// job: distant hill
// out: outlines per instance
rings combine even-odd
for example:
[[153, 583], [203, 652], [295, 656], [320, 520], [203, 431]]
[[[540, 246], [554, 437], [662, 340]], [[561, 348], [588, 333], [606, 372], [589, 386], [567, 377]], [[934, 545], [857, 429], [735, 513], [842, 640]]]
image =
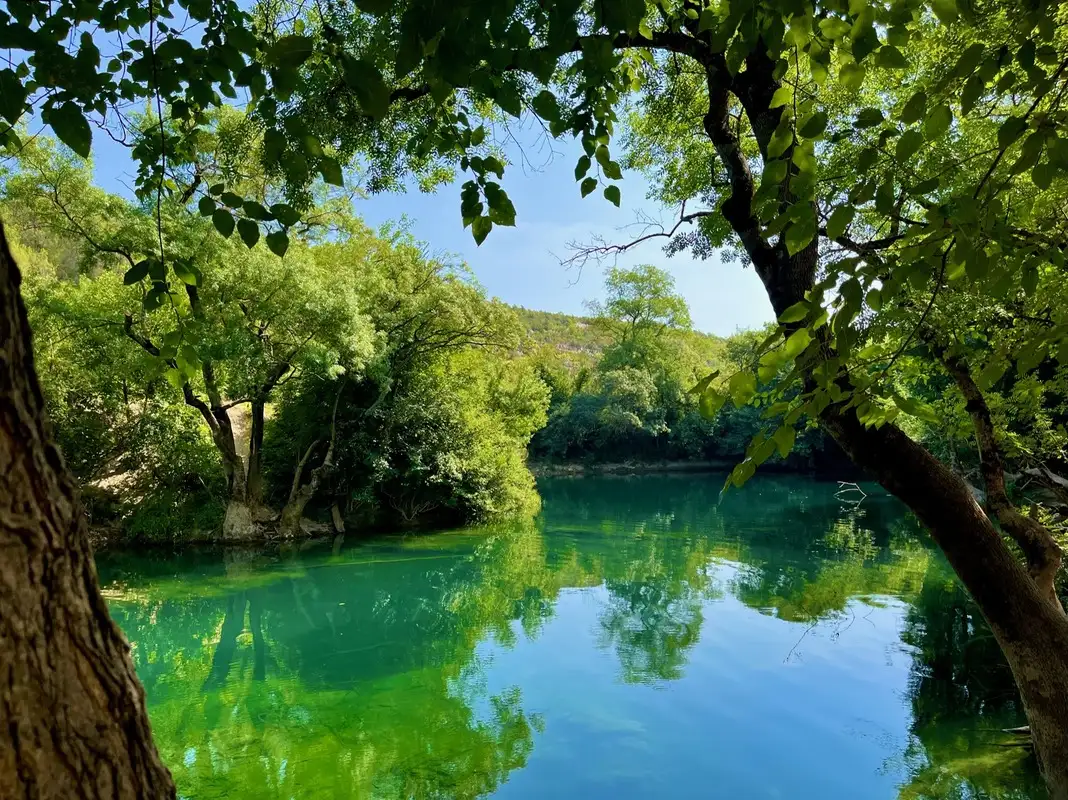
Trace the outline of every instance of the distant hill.
[[560, 313], [531, 310], [520, 307], [514, 307], [533, 344], [551, 347], [561, 352], [584, 353], [596, 357], [611, 341], [611, 335], [596, 324], [592, 318], [576, 316]]
[[[611, 341], [611, 335], [597, 324], [593, 318], [554, 312], [536, 311], [517, 306], [513, 307], [527, 331], [532, 345], [548, 347], [570, 357], [563, 360], [570, 362], [587, 363], [594, 361]], [[717, 361], [723, 356], [727, 340], [718, 336], [697, 332], [680, 332], [673, 334], [688, 338], [692, 346], [705, 354], [709, 361]]]

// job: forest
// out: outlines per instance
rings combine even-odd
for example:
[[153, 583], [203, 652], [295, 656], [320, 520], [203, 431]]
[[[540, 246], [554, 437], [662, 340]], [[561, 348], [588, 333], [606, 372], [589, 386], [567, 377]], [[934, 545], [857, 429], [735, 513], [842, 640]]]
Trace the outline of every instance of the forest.
[[[1068, 529], [1068, 304], [1063, 296], [1068, 224], [1068, 8], [1047, 0], [624, 0], [610, 3], [575, 0], [357, 0], [352, 4], [177, 0], [111, 0], [98, 8], [71, 1], [9, 0], [0, 10], [0, 119], [0, 544], [8, 555], [0, 569], [0, 796], [176, 797], [175, 786], [154, 742], [139, 672], [100, 587], [91, 542], [157, 543], [282, 541], [534, 518], [541, 503], [532, 469], [698, 466], [720, 470], [724, 496], [761, 491], [759, 473], [800, 472], [878, 487], [911, 513], [968, 598], [1013, 679], [1034, 764], [1051, 798], [1068, 800], [1068, 636], [1063, 555]], [[462, 258], [438, 252], [402, 223], [371, 228], [355, 212], [354, 200], [411, 190], [435, 192], [477, 245], [524, 220], [514, 182], [537, 180], [510, 146], [521, 123], [573, 148], [573, 190], [588, 202], [619, 208], [638, 173], [669, 222], [571, 244], [570, 265], [604, 266], [604, 288], [581, 319], [537, 313], [490, 298]], [[663, 254], [753, 273], [775, 317], [767, 327], [722, 338], [695, 331], [690, 307], [664, 269], [618, 257], [661, 245]], [[123, 149], [137, 175], [121, 196], [96, 185], [92, 160], [105, 140]]]

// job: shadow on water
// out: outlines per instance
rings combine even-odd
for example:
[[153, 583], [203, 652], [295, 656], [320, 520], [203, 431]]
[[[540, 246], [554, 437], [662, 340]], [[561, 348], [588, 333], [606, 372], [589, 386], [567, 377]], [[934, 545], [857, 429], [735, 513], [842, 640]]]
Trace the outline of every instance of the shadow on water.
[[[861, 502], [836, 496], [837, 485], [783, 476], [763, 478], [720, 499], [715, 475], [550, 479], [542, 482], [543, 512], [536, 521], [426, 536], [386, 537], [348, 546], [250, 552], [200, 552], [169, 558], [109, 552], [98, 565], [114, 615], [133, 643], [133, 656], [148, 695], [155, 736], [185, 798], [463, 798], [489, 795], [542, 796], [553, 785], [557, 796], [705, 796], [708, 782], [756, 797], [781, 795], [768, 772], [816, 759], [809, 779], [784, 777], [793, 797], [845, 796], [825, 772], [836, 771], [855, 797], [950, 798], [1028, 798], [1042, 796], [1027, 753], [1001, 746], [1000, 729], [1022, 721], [1012, 682], [992, 639], [944, 564], [899, 505], [875, 491]], [[838, 750], [852, 746], [848, 719], [836, 720], [820, 697], [858, 693], [888, 733], [867, 749], [882, 762], [876, 769], [847, 768]], [[729, 702], [702, 710], [724, 685], [742, 698], [766, 685], [775, 711], [747, 717]], [[705, 759], [708, 743], [729, 751], [719, 720], [730, 723], [740, 758]], [[795, 754], [746, 748], [752, 741], [797, 741]], [[880, 660], [897, 685], [873, 684], [868, 659]], [[636, 775], [624, 783], [596, 782], [598, 771]], [[572, 728], [585, 736], [580, 753], [566, 744]], [[644, 731], [642, 735], [603, 732], [612, 726]], [[669, 730], [686, 736], [673, 751]]]

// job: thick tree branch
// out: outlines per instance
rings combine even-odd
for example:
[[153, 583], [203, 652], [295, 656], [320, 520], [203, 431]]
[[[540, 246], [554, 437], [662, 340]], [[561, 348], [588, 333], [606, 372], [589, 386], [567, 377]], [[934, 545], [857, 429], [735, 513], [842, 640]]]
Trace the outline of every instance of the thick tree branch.
[[956, 355], [952, 355], [938, 343], [933, 334], [927, 332], [927, 342], [947, 372], [953, 379], [966, 402], [966, 408], [972, 420], [980, 457], [980, 468], [986, 494], [986, 510], [1017, 543], [1026, 558], [1030, 575], [1043, 594], [1060, 609], [1060, 604], [1055, 587], [1055, 580], [1062, 563], [1062, 553], [1049, 531], [1037, 521], [1020, 513], [1009, 499], [1006, 488], [1003, 457], [997, 441], [991, 412], [983, 394], [974, 380], [966, 363]]
[[726, 70], [711, 64], [706, 69], [707, 84], [709, 99], [709, 110], [704, 119], [704, 128], [729, 176], [731, 195], [721, 206], [721, 213], [738, 236], [766, 285], [777, 260], [776, 252], [763, 235], [753, 209], [753, 198], [757, 188], [739, 139], [730, 124], [729, 103], [730, 78]]

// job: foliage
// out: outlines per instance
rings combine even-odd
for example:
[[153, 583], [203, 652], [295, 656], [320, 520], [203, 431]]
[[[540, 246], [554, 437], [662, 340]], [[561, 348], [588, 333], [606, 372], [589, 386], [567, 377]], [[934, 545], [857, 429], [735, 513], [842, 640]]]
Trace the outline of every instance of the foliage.
[[[526, 360], [513, 358], [522, 332], [513, 313], [496, 302], [490, 302], [463, 270], [429, 258], [404, 235], [398, 234], [361, 257], [353, 242], [323, 244], [315, 255], [334, 269], [346, 269], [360, 275], [360, 300], [377, 332], [375, 350], [365, 370], [340, 386], [336, 414], [337, 476], [330, 494], [331, 500], [379, 522], [395, 520], [408, 524], [428, 517], [440, 521], [481, 519], [531, 509], [538, 502], [525, 463], [525, 445], [534, 431], [543, 425], [548, 392]], [[331, 388], [314, 379], [297, 381], [281, 402], [267, 447], [277, 465], [296, 462], [310, 445], [325, 447], [324, 434], [331, 426]], [[273, 476], [275, 493], [288, 492], [290, 475], [284, 470]]]
[[[724, 341], [688, 330], [689, 311], [685, 300], [674, 292], [670, 274], [646, 264], [634, 270], [610, 270], [606, 276], [607, 302], [590, 306], [599, 315], [584, 324], [602, 333], [605, 343], [578, 368], [570, 358], [575, 348], [558, 332], [556, 349], [536, 352], [538, 370], [553, 392], [547, 427], [535, 435], [531, 448], [533, 456], [549, 460], [593, 460], [597, 461], [666, 460], [733, 462], [743, 459], [750, 441], [766, 421], [757, 401], [737, 407], [702, 408], [698, 394], [691, 390], [710, 376], [717, 386], [728, 384], [728, 378], [746, 369], [755, 360], [753, 354], [767, 333], [740, 333]], [[822, 434], [809, 429], [798, 436], [789, 465], [793, 468], [842, 466]]]
[[[63, 449], [83, 484], [95, 486], [94, 523], [121, 524], [126, 535], [142, 539], [209, 537], [236, 491], [235, 472], [247, 473], [249, 502], [263, 502], [249, 452], [262, 460], [274, 498], [285, 504], [294, 475], [293, 465], [314, 441], [309, 471], [321, 461], [330, 434], [332, 401], [342, 391], [338, 460], [345, 476], [325, 498], [349, 508], [392, 509], [408, 522], [433, 510], [452, 520], [482, 519], [534, 508], [537, 500], [525, 461], [525, 442], [544, 421], [545, 389], [525, 359], [514, 359], [522, 332], [509, 309], [487, 300], [462, 269], [431, 260], [401, 231], [376, 235], [327, 200], [320, 210], [327, 223], [307, 226], [280, 260], [263, 242], [253, 247], [223, 238], [213, 225], [176, 203], [162, 206], [158, 232], [152, 210], [93, 188], [86, 166], [44, 142], [26, 147], [17, 170], [4, 180], [4, 202], [26, 278], [25, 293], [50, 410]], [[130, 275], [161, 231], [171, 257], [184, 257], [190, 271], [183, 295], [163, 295], [154, 309], [144, 304], [154, 285]]]

